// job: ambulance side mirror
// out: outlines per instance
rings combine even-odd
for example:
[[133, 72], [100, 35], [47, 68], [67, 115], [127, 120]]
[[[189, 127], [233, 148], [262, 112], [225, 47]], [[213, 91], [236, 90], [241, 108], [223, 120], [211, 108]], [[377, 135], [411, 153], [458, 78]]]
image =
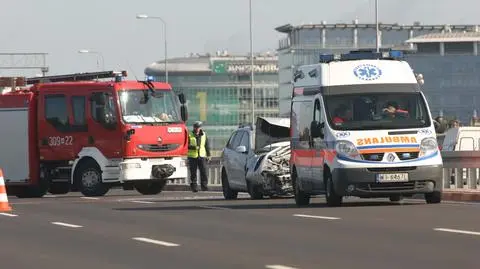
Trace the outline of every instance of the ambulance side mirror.
[[317, 121], [312, 121], [310, 126], [311, 134], [312, 138], [319, 138], [323, 139], [324, 137], [324, 131], [323, 133], [324, 124], [323, 122], [321, 123]]
[[438, 134], [444, 133], [446, 130], [447, 129], [445, 125], [441, 123], [436, 120], [433, 120], [434, 128], [435, 128], [435, 132]]

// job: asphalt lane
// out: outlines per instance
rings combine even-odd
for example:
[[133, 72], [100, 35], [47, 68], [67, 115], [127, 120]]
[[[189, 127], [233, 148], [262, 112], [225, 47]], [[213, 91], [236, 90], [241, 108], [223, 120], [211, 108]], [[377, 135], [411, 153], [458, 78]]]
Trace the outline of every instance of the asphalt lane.
[[[0, 234], [0, 242], [8, 246], [8, 251], [0, 252], [3, 261], [9, 261], [4, 267], [13, 268], [53, 268], [82, 268], [93, 265], [97, 268], [150, 268], [154, 266], [164, 268], [341, 268], [349, 267], [364, 268], [478, 268], [476, 256], [480, 245], [480, 222], [479, 205], [450, 203], [437, 205], [426, 205], [422, 200], [393, 203], [382, 200], [346, 199], [345, 206], [338, 208], [326, 208], [322, 198], [313, 199], [314, 204], [306, 208], [296, 208], [292, 199], [277, 199], [224, 201], [219, 193], [166, 192], [156, 196], [139, 196], [133, 193], [119, 191], [98, 199], [85, 199], [78, 195], [71, 195], [38, 199], [10, 199], [15, 216], [0, 215], [0, 229], [9, 233]], [[26, 258], [24, 253], [36, 253]]]

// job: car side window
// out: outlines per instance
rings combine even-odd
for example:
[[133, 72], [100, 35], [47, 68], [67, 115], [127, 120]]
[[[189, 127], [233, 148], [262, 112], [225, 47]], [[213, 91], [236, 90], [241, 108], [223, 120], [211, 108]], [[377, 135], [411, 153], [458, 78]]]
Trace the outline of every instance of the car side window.
[[250, 144], [249, 133], [247, 132], [243, 132], [244, 134], [240, 143], [239, 146], [245, 146], [247, 150], [250, 150]]
[[227, 148], [233, 150], [235, 149], [235, 145], [237, 140], [238, 140], [239, 135], [241, 135], [241, 133], [237, 131], [236, 132], [232, 132], [234, 133], [232, 134], [227, 145]]
[[244, 133], [243, 131], [238, 131], [232, 143], [232, 149], [235, 150], [239, 145], [240, 147], [240, 143], [243, 137]]
[[233, 132], [230, 137], [227, 143], [226, 148], [233, 149], [232, 144], [233, 146], [233, 142], [237, 134], [237, 132]]

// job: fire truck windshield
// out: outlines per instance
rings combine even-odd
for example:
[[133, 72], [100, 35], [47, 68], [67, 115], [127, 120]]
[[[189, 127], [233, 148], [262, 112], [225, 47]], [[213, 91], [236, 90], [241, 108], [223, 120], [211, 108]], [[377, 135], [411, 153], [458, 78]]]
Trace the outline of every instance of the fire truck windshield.
[[119, 91], [119, 96], [123, 120], [127, 123], [143, 124], [160, 123], [177, 123], [182, 121], [179, 116], [179, 112], [178, 104], [172, 91], [160, 90], [151, 91], [146, 89], [130, 89]]

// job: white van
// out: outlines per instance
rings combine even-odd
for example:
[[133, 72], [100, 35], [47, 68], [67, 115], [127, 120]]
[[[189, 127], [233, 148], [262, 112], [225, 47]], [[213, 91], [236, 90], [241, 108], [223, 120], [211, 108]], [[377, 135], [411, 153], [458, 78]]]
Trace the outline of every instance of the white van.
[[[448, 129], [443, 140], [442, 151], [476, 151], [480, 150], [480, 126], [464, 126]], [[461, 182], [456, 183], [455, 178], [455, 171], [453, 168], [450, 183], [451, 185], [455, 185], [458, 187], [462, 187], [463, 185], [467, 185], [468, 170], [466, 168], [462, 168], [460, 176], [461, 176]], [[477, 167], [476, 172], [477, 177], [476, 179], [478, 185], [479, 178], [479, 170]]]
[[426, 99], [421, 91], [419, 80], [408, 63], [402, 59], [402, 52], [394, 51], [380, 53], [359, 51], [340, 55], [321, 55], [319, 64], [300, 66], [295, 73], [291, 107], [291, 172], [296, 204], [300, 206], [309, 205], [311, 195], [325, 194], [328, 206], [340, 206], [344, 196], [354, 196], [364, 198], [389, 197], [391, 201], [399, 201], [402, 197], [417, 194], [424, 194], [427, 203], [441, 203], [442, 185], [442, 159], [438, 148], [435, 129], [440, 126], [433, 120]]
[[480, 149], [480, 127], [476, 126], [471, 126], [465, 127], [461, 126], [463, 127], [451, 128], [445, 133], [445, 137], [443, 141], [442, 150], [447, 151], [475, 151]]

